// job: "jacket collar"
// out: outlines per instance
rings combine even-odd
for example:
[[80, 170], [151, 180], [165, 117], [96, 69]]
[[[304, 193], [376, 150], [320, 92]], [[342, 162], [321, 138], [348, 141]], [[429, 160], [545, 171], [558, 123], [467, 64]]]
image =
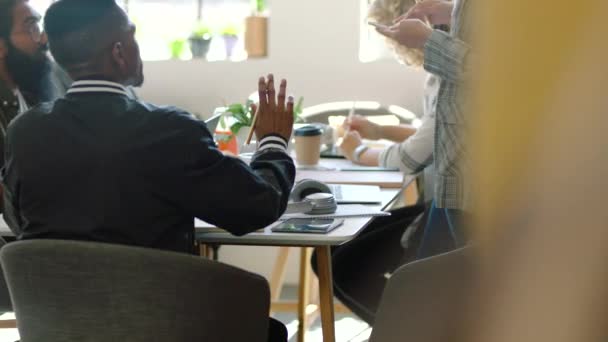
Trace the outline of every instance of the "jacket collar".
[[67, 94], [90, 93], [110, 93], [123, 95], [128, 96], [127, 89], [122, 85], [118, 83], [104, 80], [88, 80], [80, 80], [73, 82], [70, 88], [68, 89]]

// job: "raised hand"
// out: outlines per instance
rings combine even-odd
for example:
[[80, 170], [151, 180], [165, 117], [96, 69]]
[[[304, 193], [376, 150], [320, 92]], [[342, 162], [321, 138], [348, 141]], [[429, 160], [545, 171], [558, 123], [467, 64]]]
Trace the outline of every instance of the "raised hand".
[[259, 104], [256, 109], [257, 113], [257, 121], [255, 125], [255, 133], [258, 138], [258, 140], [269, 134], [276, 134], [282, 136], [287, 142], [290, 139], [293, 127], [293, 121], [294, 99], [292, 96], [286, 97], [287, 85], [287, 81], [283, 79], [280, 84], [278, 95], [276, 93], [273, 74], [269, 74], [267, 79], [260, 77], [258, 82]]

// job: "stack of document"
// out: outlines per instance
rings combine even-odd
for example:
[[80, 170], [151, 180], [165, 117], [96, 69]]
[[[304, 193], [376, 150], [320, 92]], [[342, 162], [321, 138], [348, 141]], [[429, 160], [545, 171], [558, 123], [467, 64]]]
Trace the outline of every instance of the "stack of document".
[[339, 205], [337, 210], [335, 213], [331, 214], [313, 215], [300, 213], [296, 213], [284, 214], [279, 220], [285, 220], [295, 218], [312, 218], [316, 219], [343, 218], [369, 217], [380, 216], [390, 216], [390, 213], [379, 210], [373, 209], [367, 206], [361, 205]]

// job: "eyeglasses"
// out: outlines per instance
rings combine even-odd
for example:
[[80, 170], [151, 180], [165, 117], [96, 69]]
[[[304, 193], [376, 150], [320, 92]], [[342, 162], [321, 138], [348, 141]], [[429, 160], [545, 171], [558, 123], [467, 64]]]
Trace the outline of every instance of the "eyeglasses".
[[15, 32], [15, 34], [28, 34], [33, 41], [37, 43], [41, 41], [43, 33], [42, 24], [39, 20], [35, 22], [31, 22], [28, 24], [24, 25], [24, 29], [21, 31]]

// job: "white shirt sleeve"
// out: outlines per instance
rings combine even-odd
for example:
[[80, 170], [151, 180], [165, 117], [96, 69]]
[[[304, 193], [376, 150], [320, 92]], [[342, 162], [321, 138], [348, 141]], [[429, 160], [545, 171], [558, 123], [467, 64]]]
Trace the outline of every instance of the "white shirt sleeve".
[[390, 146], [381, 152], [378, 158], [378, 164], [383, 167], [392, 168], [398, 168], [406, 174], [418, 173], [433, 162], [433, 155], [435, 131], [435, 109], [440, 82], [438, 77], [429, 74], [425, 87], [424, 108], [424, 114], [422, 118], [422, 124], [414, 134], [404, 141]]
[[435, 130], [435, 117], [433, 112], [433, 115], [425, 115], [422, 119], [422, 125], [417, 129], [416, 133], [401, 143], [391, 145], [380, 153], [378, 161], [380, 166], [390, 168], [398, 168], [406, 174], [416, 173], [419, 172], [432, 163], [433, 159], [433, 153]]

